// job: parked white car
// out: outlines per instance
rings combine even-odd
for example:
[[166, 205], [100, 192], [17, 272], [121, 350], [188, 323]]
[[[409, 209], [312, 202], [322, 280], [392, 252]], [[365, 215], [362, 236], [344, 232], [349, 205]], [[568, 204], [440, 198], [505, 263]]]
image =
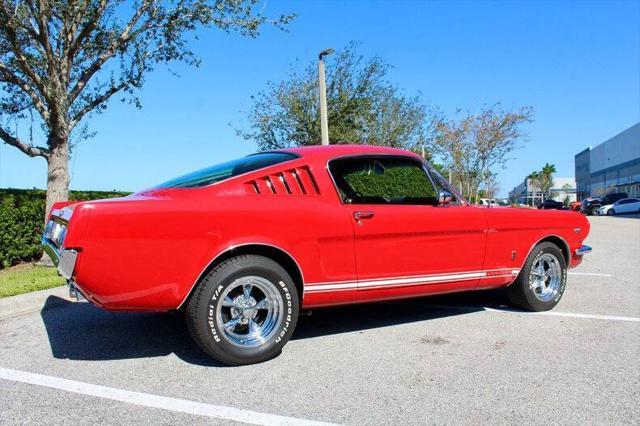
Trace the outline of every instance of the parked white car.
[[494, 199], [481, 198], [479, 203], [481, 206], [492, 207], [498, 207], [499, 205], [499, 203]]
[[597, 215], [612, 215], [628, 213], [640, 213], [640, 198], [626, 198], [620, 200], [613, 204], [604, 205], [597, 210]]

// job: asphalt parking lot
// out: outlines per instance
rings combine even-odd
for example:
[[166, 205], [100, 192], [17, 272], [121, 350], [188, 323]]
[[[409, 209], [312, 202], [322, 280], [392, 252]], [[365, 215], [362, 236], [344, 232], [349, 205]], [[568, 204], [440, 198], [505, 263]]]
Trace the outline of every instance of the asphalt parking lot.
[[563, 300], [551, 313], [533, 314], [509, 309], [501, 292], [472, 293], [314, 311], [310, 317], [302, 317], [293, 339], [277, 359], [258, 365], [231, 368], [219, 366], [202, 354], [188, 336], [178, 316], [166, 314], [116, 314], [104, 312], [85, 303], [73, 303], [0, 321], [0, 423], [107, 423], [144, 422], [156, 424], [191, 423], [220, 423], [299, 424], [309, 421], [350, 424], [500, 423], [639, 424], [640, 418], [640, 216], [591, 217], [592, 231], [587, 243], [595, 249], [580, 267], [571, 271]]

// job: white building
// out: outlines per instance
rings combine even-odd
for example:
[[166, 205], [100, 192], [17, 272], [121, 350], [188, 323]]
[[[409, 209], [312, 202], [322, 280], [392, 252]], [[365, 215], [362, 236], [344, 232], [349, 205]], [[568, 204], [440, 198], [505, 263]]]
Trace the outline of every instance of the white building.
[[[510, 191], [509, 196], [510, 200], [519, 204], [535, 205], [539, 203], [544, 199], [539, 188], [535, 187], [529, 178], [525, 178], [525, 180]], [[553, 186], [550, 191], [552, 200], [563, 202], [567, 200], [571, 202], [576, 200], [576, 184], [573, 177], [553, 177]]]
[[604, 142], [594, 148], [588, 148], [575, 155], [576, 178], [581, 199], [591, 196], [602, 196], [610, 192], [626, 192], [629, 197], [640, 197], [640, 122]]

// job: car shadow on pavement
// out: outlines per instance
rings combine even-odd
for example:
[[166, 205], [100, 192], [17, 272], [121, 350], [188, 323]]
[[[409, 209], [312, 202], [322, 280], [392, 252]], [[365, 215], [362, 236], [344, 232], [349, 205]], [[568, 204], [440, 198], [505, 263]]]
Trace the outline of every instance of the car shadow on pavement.
[[45, 326], [53, 356], [60, 359], [95, 361], [144, 358], [165, 356], [172, 353], [188, 363], [206, 366], [223, 366], [203, 353], [191, 339], [181, 315], [169, 313], [118, 313], [105, 311], [88, 303], [71, 302], [51, 295], [40, 313]]
[[314, 310], [311, 315], [300, 317], [297, 327], [292, 339], [302, 339], [391, 326], [467, 314], [484, 310], [484, 306], [500, 307], [508, 303], [504, 292], [492, 290], [460, 293], [416, 298], [393, 301], [360, 304]]
[[[205, 366], [222, 366], [202, 352], [190, 337], [181, 315], [169, 313], [117, 313], [105, 311], [88, 303], [72, 302], [50, 295], [41, 312], [53, 356], [60, 359], [95, 361], [144, 358], [165, 356], [173, 353], [187, 363]], [[354, 305], [314, 310], [311, 315], [302, 315], [291, 340], [296, 340], [390, 326], [466, 314], [483, 310], [483, 306], [499, 306], [506, 303], [502, 292], [486, 291]]]

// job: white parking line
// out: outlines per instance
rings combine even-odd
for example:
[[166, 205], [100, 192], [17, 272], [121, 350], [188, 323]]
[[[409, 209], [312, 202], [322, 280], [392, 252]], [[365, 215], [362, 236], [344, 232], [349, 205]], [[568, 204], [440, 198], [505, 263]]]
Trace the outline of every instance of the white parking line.
[[591, 276], [608, 277], [612, 277], [612, 275], [611, 274], [603, 273], [597, 273], [579, 272], [568, 272], [568, 275], [587, 276]]
[[570, 313], [549, 311], [541, 312], [534, 312], [520, 311], [505, 309], [500, 309], [485, 307], [483, 309], [490, 312], [512, 313], [529, 315], [552, 316], [575, 318], [592, 319], [616, 321], [635, 322], [640, 322], [640, 318], [634, 317], [616, 316], [593, 314]]
[[553, 316], [575, 318], [604, 320], [630, 322], [640, 322], [640, 318], [636, 317], [617, 316], [594, 314], [571, 313], [551, 311], [539, 312], [534, 312], [505, 308], [500, 308], [477, 306], [479, 307], [467, 306], [443, 305], [430, 305], [430, 307], [439, 309], [467, 311], [474, 312], [481, 311], [514, 314], [534, 315], [543, 316]]
[[50, 376], [10, 369], [0, 367], [0, 379], [56, 389], [74, 393], [134, 404], [136, 405], [207, 417], [260, 425], [328, 425], [329, 423], [313, 421], [290, 417], [262, 413], [230, 407], [214, 405], [187, 400], [131, 391]]

